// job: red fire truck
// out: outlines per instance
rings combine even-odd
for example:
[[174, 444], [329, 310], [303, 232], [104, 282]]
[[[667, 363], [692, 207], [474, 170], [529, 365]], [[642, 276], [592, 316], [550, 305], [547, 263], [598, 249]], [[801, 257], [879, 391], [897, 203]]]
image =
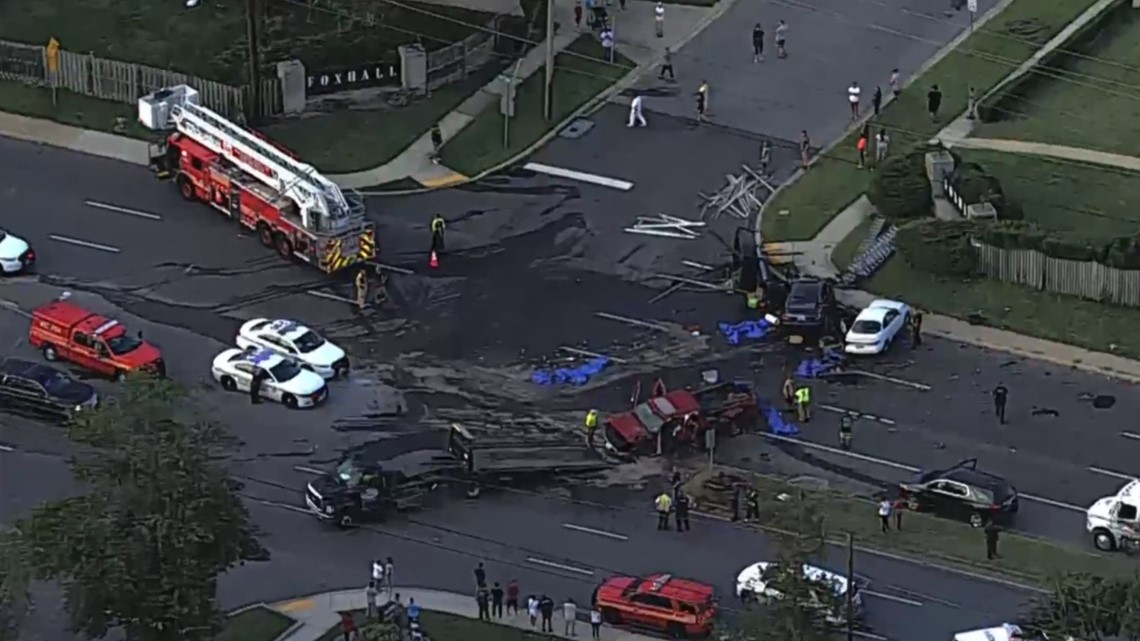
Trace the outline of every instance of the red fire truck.
[[259, 135], [200, 105], [198, 92], [185, 84], [152, 93], [139, 99], [139, 121], [150, 130], [170, 132], [161, 143], [151, 146], [150, 166], [161, 179], [173, 179], [184, 199], [207, 203], [247, 229], [254, 230], [263, 244], [289, 259], [298, 258], [329, 274], [377, 257], [374, 225], [366, 218], [363, 199], [358, 192], [342, 189], [313, 168]]

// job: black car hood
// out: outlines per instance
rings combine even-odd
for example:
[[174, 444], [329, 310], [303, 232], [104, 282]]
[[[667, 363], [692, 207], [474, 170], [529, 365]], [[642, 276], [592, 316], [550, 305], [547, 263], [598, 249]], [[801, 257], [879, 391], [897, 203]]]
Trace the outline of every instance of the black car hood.
[[92, 386], [80, 382], [75, 381], [53, 388], [50, 395], [54, 399], [64, 404], [71, 405], [81, 405], [91, 400], [96, 394], [95, 390]]

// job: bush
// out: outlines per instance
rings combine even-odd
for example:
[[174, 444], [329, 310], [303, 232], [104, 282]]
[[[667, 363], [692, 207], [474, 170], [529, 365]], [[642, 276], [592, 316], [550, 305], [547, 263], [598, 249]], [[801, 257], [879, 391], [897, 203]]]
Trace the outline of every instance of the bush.
[[1046, 233], [1032, 223], [1019, 221], [1011, 221], [1009, 222], [1000, 222], [979, 228], [979, 240], [989, 245], [1003, 249], [1016, 250], [1041, 250]]
[[897, 222], [930, 216], [933, 208], [933, 199], [931, 187], [925, 171], [925, 154], [920, 151], [887, 159], [872, 178], [867, 197], [877, 210], [879, 214], [892, 221]]
[[1059, 232], [1045, 234], [1041, 244], [1040, 251], [1048, 256], [1060, 259], [1080, 261], [1088, 261], [1104, 263], [1108, 250], [1108, 245], [1104, 244], [1103, 240], [1092, 240], [1078, 233], [1072, 232], [1063, 233]]
[[980, 226], [972, 221], [950, 221], [929, 219], [909, 222], [899, 228], [896, 239], [896, 247], [899, 253], [912, 268], [933, 274], [962, 277], [974, 274], [977, 266], [976, 250], [971, 243], [971, 238]]
[[1118, 269], [1133, 270], [1140, 270], [1140, 233], [1135, 237], [1124, 237], [1113, 240], [1105, 249], [1105, 264]]

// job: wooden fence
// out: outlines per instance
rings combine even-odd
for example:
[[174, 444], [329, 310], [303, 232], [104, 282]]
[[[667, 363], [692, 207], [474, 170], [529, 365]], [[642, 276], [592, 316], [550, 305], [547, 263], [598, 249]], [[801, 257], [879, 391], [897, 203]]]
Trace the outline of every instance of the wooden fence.
[[990, 278], [1046, 291], [1074, 296], [1090, 300], [1127, 306], [1140, 307], [1140, 270], [1121, 270], [1094, 262], [1069, 260], [1050, 257], [1036, 250], [1013, 250], [994, 247], [984, 243], [975, 243], [978, 250], [978, 265], [980, 270]]

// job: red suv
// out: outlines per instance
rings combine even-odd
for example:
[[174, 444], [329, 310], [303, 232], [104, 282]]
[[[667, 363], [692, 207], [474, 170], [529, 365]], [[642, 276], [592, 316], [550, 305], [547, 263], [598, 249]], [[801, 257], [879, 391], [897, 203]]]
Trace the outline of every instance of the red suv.
[[711, 631], [717, 608], [713, 586], [692, 580], [677, 578], [670, 574], [654, 574], [645, 577], [617, 576], [606, 579], [594, 592], [594, 604], [601, 613], [605, 621], [611, 624], [627, 623], [665, 633], [676, 639], [707, 636]]

